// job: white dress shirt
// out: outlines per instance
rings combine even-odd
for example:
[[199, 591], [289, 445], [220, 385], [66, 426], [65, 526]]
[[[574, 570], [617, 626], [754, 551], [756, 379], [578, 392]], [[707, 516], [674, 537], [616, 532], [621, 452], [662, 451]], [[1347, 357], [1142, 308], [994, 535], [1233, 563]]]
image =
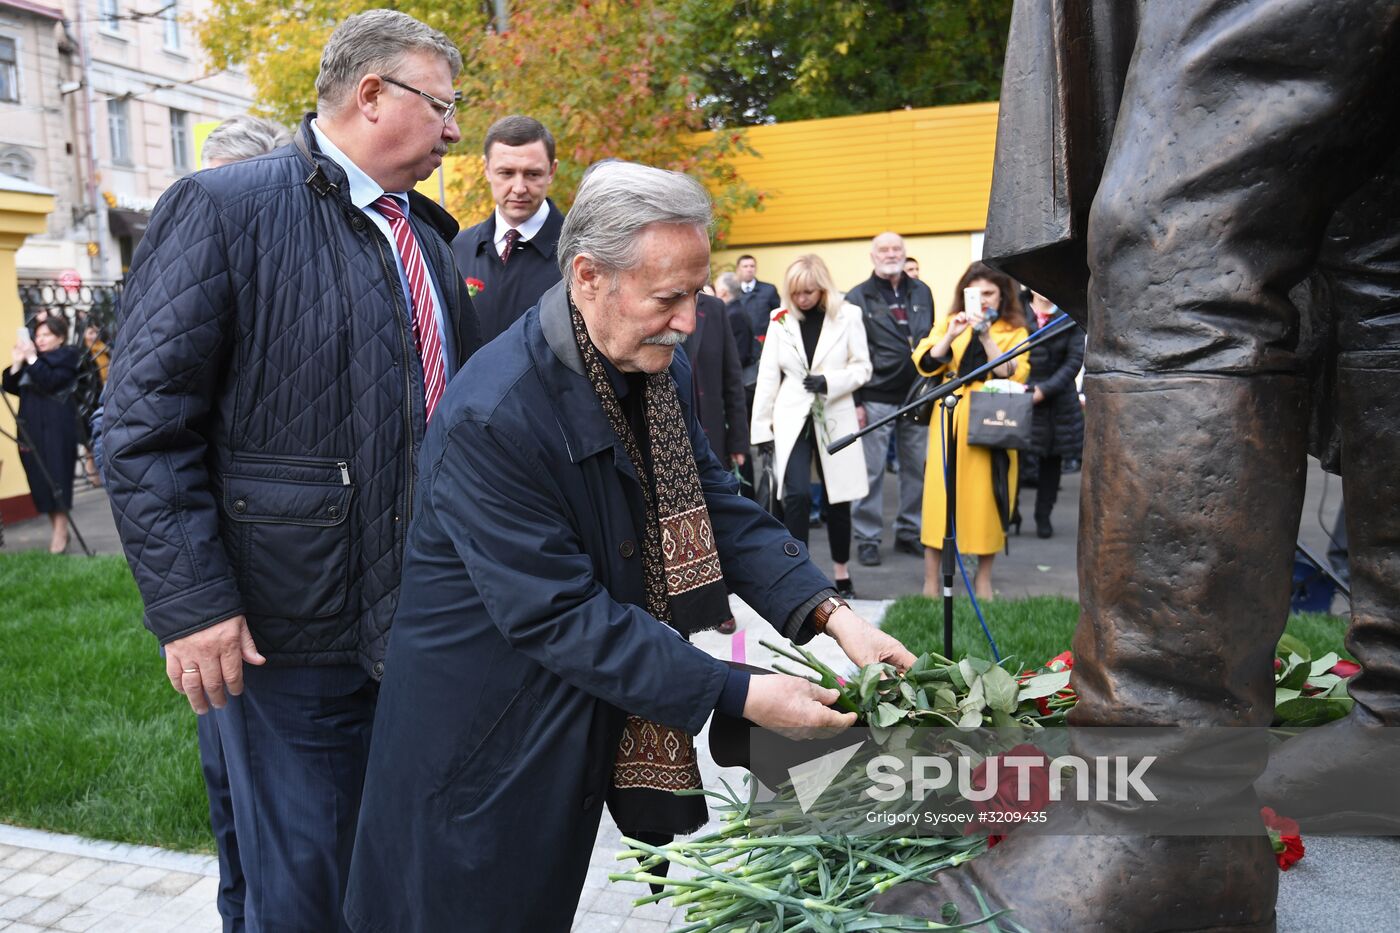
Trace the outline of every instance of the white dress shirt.
[[[549, 204], [546, 198], [532, 216], [515, 228], [519, 231], [520, 237], [516, 244], [517, 249], [520, 244], [530, 240], [539, 233], [548, 218]], [[506, 234], [513, 227], [505, 220], [498, 207], [495, 211], [495, 220], [493, 244], [499, 258], [504, 247]]]

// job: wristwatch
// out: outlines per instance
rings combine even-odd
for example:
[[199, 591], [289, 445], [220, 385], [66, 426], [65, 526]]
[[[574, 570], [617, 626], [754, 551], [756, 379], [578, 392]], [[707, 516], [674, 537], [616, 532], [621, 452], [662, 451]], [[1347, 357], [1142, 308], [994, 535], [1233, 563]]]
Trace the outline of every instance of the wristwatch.
[[811, 618], [814, 630], [818, 634], [824, 634], [830, 617], [838, 608], [849, 607], [848, 603], [840, 597], [833, 595], [822, 601], [812, 612]]

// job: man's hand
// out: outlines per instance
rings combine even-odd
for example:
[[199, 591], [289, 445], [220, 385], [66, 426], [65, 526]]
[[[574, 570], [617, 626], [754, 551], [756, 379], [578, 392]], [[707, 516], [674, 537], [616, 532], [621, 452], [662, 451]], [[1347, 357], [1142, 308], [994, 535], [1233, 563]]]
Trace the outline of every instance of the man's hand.
[[243, 688], [243, 663], [262, 665], [266, 660], [258, 651], [243, 616], [239, 615], [165, 645], [167, 673], [174, 689], [186, 696], [196, 714], [207, 713], [211, 705], [222, 709], [226, 704], [228, 695], [241, 695]]
[[917, 660], [898, 640], [868, 623], [848, 607], [840, 607], [830, 614], [826, 627], [826, 633], [834, 638], [850, 660], [860, 666], [881, 662], [890, 663], [903, 673]]
[[840, 713], [827, 707], [839, 697], [838, 691], [821, 687], [802, 678], [784, 674], [751, 676], [743, 716], [758, 725], [793, 739], [819, 738], [836, 734], [856, 723], [855, 713]]
[[867, 425], [867, 413], [864, 405], [858, 405], [856, 409], [858, 426], [859, 429], [864, 429]]
[[1039, 386], [1033, 387], [1033, 404], [1040, 404], [1045, 400], [1045, 395]]
[[739, 452], [741, 453], [734, 453], [730, 455], [732, 461], [736, 466], [743, 467], [747, 459], [746, 453]]

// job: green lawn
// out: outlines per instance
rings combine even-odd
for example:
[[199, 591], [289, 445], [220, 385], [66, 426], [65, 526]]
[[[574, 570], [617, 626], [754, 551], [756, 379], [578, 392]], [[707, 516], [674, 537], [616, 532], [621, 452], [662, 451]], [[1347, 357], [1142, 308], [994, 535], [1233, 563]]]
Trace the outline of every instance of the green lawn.
[[[0, 749], [0, 821], [105, 839], [212, 852], [192, 714], [185, 700], [170, 689], [155, 641], [142, 626], [140, 600], [124, 561], [116, 557], [83, 558], [19, 552], [0, 556]], [[1064, 598], [991, 601], [984, 611], [1003, 652], [1026, 666], [1036, 666], [1069, 647], [1078, 605]], [[892, 605], [884, 625], [914, 651], [941, 650], [941, 605], [925, 597], [906, 597]], [[1292, 619], [1288, 629], [1313, 647], [1316, 654], [1340, 650], [1344, 622], [1326, 615]], [[967, 599], [959, 599], [955, 624], [955, 652], [991, 656]]]
[[[1018, 600], [994, 600], [983, 604], [983, 614], [1004, 658], [1013, 658], [1022, 667], [1036, 667], [1069, 648], [1078, 613], [1078, 603], [1063, 597], [1035, 597]], [[898, 599], [887, 612], [882, 628], [898, 638], [915, 653], [943, 651], [943, 612], [942, 601], [918, 595]], [[1322, 614], [1308, 614], [1291, 617], [1285, 630], [1313, 648], [1313, 658], [1332, 651], [1350, 659], [1342, 644], [1346, 626], [1344, 619]], [[954, 656], [969, 654], [989, 659], [994, 657], [967, 597], [955, 599], [954, 622]]]
[[27, 552], [0, 556], [0, 749], [0, 821], [99, 838], [191, 850], [213, 851], [192, 715], [186, 700], [171, 690], [155, 640], [141, 625], [141, 602], [125, 562], [119, 557], [84, 558]]

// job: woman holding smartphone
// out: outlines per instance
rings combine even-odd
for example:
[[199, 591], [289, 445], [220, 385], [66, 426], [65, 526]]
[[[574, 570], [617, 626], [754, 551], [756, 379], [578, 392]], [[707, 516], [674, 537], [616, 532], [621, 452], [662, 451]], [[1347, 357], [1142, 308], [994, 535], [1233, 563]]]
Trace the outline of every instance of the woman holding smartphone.
[[[1008, 276], [979, 262], [971, 264], [959, 282], [951, 310], [915, 348], [912, 359], [923, 376], [951, 376], [978, 368], [1027, 338], [1026, 319], [1013, 282]], [[954, 408], [956, 432], [956, 483], [955, 540], [960, 553], [978, 556], [973, 588], [978, 600], [994, 596], [991, 574], [995, 557], [1005, 544], [1005, 531], [1015, 499], [1017, 476], [1016, 452], [969, 445], [966, 441], [969, 405], [963, 401]], [[946, 492], [943, 464], [953, 458], [944, 454], [943, 408], [934, 406], [924, 486], [921, 539], [925, 547], [925, 595], [935, 596], [941, 594], [941, 550], [945, 525]], [[990, 376], [1025, 383], [1030, 375], [1029, 359], [1024, 355], [991, 371]], [[1006, 502], [1000, 502], [993, 474], [999, 459], [1006, 476]], [[978, 306], [966, 306], [964, 294], [976, 288], [979, 299]], [[982, 389], [984, 379], [966, 385], [958, 395]]]
[[68, 513], [72, 506], [74, 471], [77, 458], [77, 412], [72, 396], [78, 376], [79, 351], [64, 344], [69, 333], [66, 319], [51, 314], [36, 326], [32, 340], [25, 329], [12, 350], [12, 364], [3, 374], [3, 390], [19, 397], [20, 457], [37, 511], [47, 514], [51, 523], [50, 553], [64, 553], [69, 539]]

